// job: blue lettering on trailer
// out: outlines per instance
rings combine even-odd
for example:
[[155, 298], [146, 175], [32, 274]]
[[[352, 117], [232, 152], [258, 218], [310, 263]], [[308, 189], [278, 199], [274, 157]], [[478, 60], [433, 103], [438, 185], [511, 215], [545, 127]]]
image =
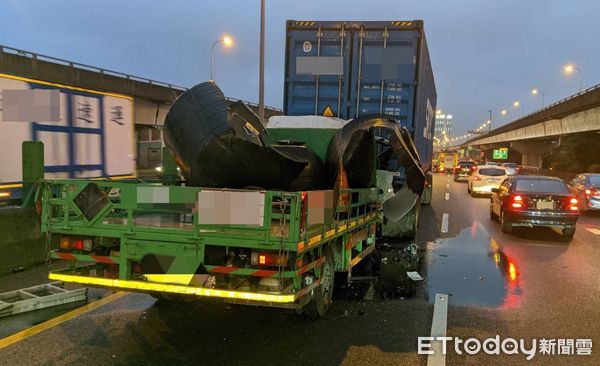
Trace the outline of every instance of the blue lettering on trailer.
[[[31, 123], [31, 139], [35, 141], [39, 140], [39, 132], [45, 132], [66, 133], [68, 142], [68, 153], [69, 165], [45, 165], [44, 171], [50, 173], [68, 173], [69, 178], [75, 178], [75, 172], [94, 171], [101, 171], [102, 176], [106, 176], [106, 159], [104, 125], [104, 111], [103, 96], [83, 91], [76, 91], [64, 88], [59, 88], [52, 86], [34, 83], [29, 83], [30, 89], [57, 89], [62, 93], [66, 95], [66, 118], [67, 126], [42, 124], [37, 122]], [[99, 154], [100, 160], [100, 164], [79, 164], [75, 161], [77, 145], [76, 144], [76, 134], [88, 134], [100, 136], [100, 149]], [[99, 128], [79, 127], [75, 125], [76, 119], [80, 119], [87, 123], [91, 123], [93, 109], [88, 105], [75, 106], [75, 96], [79, 96], [91, 98], [98, 100], [98, 120]], [[81, 115], [74, 116], [74, 107], [77, 107]]]

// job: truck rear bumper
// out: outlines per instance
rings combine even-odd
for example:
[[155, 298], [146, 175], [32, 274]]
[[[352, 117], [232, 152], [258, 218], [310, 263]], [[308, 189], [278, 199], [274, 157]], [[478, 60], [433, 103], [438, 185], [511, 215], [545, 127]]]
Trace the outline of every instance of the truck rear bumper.
[[49, 279], [98, 287], [136, 292], [153, 292], [179, 294], [206, 297], [220, 298], [228, 300], [238, 300], [250, 302], [266, 306], [290, 307], [299, 299], [320, 285], [319, 280], [297, 292], [292, 294], [276, 294], [256, 292], [249, 292], [199, 287], [134, 280], [124, 280], [120, 279], [96, 277], [74, 274], [63, 271], [49, 272]]

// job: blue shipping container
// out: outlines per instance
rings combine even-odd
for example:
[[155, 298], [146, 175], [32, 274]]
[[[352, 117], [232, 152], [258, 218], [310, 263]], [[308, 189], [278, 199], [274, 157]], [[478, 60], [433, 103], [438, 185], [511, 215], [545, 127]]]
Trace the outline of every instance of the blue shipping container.
[[285, 81], [284, 92], [284, 112], [288, 115], [330, 115], [344, 119], [350, 119], [364, 115], [383, 114], [394, 117], [399, 123], [410, 131], [425, 172], [430, 169], [433, 149], [434, 114], [437, 99], [432, 69], [423, 28], [423, 21], [371, 21], [367, 22], [307, 21], [297, 21], [287, 20]]

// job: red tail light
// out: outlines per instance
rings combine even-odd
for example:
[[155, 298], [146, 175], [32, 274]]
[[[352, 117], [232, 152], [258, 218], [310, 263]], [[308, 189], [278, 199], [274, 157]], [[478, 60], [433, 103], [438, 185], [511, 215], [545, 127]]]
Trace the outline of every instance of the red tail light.
[[512, 197], [512, 202], [511, 206], [514, 208], [522, 208], [523, 206], [523, 200], [521, 196], [520, 195], [516, 195]]
[[280, 255], [276, 252], [251, 252], [251, 264], [255, 266], [287, 266], [288, 259], [287, 255]]
[[91, 239], [84, 239], [65, 237], [61, 237], [59, 243], [60, 249], [65, 250], [92, 251], [93, 244]]
[[572, 211], [579, 211], [578, 202], [577, 198], [574, 197], [570, 199], [569, 204], [569, 210]]
[[589, 196], [591, 195], [592, 191], [591, 189], [586, 189], [585, 192], [586, 195]]

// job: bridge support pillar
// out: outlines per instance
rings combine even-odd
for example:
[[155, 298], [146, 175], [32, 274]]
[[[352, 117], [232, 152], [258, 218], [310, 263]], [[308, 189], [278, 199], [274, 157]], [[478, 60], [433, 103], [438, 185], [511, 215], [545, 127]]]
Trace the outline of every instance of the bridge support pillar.
[[541, 169], [542, 167], [542, 154], [538, 153], [523, 153], [522, 156], [522, 163], [520, 163], [524, 166], [533, 166]]
[[551, 141], [528, 140], [530, 141], [515, 141], [510, 143], [510, 147], [522, 154], [522, 165], [527, 166], [534, 166], [542, 169], [542, 158], [544, 154], [549, 154], [556, 145], [556, 144]]

